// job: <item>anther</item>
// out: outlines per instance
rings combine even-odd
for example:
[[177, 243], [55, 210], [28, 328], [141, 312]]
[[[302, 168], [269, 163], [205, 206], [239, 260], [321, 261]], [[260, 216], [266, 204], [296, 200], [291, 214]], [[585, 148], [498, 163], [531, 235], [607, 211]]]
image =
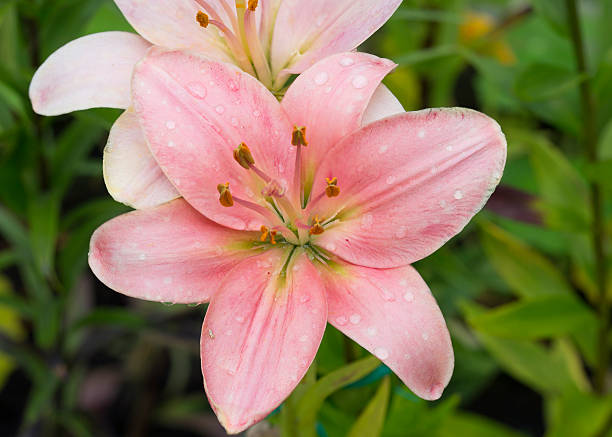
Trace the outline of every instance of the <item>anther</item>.
[[258, 5], [258, 0], [249, 0], [248, 3], [248, 9], [254, 12], [256, 9]]
[[205, 13], [199, 10], [196, 16], [196, 20], [202, 28], [207, 28], [209, 24], [209, 16]]
[[292, 145], [295, 146], [308, 146], [308, 142], [306, 139], [306, 127], [302, 126], [301, 127], [295, 126], [294, 125], [292, 136]]
[[270, 232], [270, 241], [272, 245], [276, 245], [277, 243], [275, 239], [276, 235], [277, 235], [277, 231], [274, 230]]
[[220, 196], [219, 200], [222, 206], [227, 207], [231, 207], [234, 205], [234, 201], [230, 191], [229, 188], [229, 182], [225, 184], [219, 184], [217, 187], [218, 193], [219, 191]]
[[338, 181], [336, 177], [332, 178], [333, 179], [326, 178], [327, 186], [325, 192], [328, 198], [338, 197], [340, 193], [340, 189], [337, 185]]
[[314, 220], [312, 221], [314, 222], [309, 231], [310, 236], [311, 235], [319, 235], [323, 234], [325, 230], [323, 226], [320, 224], [320, 220], [318, 216], [315, 216]]
[[261, 230], [261, 235], [260, 240], [261, 242], [265, 242], [267, 239], [270, 232], [269, 228], [265, 227], [267, 226], [262, 226], [260, 230]]
[[235, 149], [233, 153], [234, 154], [234, 158], [244, 169], [250, 170], [252, 166], [255, 162], [250, 150], [247, 145], [243, 142]]

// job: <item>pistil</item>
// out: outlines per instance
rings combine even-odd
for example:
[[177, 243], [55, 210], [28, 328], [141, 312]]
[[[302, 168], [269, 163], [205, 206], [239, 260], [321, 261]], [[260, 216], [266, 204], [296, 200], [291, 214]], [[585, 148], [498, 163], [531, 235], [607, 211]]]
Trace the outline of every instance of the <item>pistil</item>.
[[309, 142], [306, 139], [306, 127], [302, 126], [300, 127], [294, 126], [292, 134], [292, 145], [297, 147], [296, 156], [294, 176], [294, 186], [297, 191], [296, 196], [302, 206], [305, 207], [304, 203], [303, 182], [303, 169], [301, 153], [302, 146], [307, 147]]

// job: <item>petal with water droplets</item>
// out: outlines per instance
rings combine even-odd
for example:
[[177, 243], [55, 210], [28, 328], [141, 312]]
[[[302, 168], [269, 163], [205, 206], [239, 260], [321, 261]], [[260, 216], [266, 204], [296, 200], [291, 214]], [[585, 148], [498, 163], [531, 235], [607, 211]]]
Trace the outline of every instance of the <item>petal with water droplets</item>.
[[396, 373], [399, 378], [417, 395], [428, 400], [434, 400], [440, 397], [452, 374], [454, 359], [449, 333], [437, 303], [419, 274], [410, 266], [386, 270], [366, 268], [342, 263], [339, 274], [326, 272], [322, 276], [327, 292], [330, 323], [379, 358]]

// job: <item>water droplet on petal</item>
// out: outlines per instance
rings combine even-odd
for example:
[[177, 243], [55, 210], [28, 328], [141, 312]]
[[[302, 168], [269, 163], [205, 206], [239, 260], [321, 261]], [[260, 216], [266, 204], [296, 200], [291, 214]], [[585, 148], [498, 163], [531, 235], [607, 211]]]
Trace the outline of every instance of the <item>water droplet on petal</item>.
[[425, 130], [419, 130], [418, 134], [417, 134], [419, 138], [425, 138], [426, 132], [425, 134]]
[[381, 288], [381, 292], [384, 300], [389, 301], [391, 301], [390, 302], [395, 300], [395, 295], [389, 290], [385, 288]]
[[218, 105], [215, 109], [218, 114], [222, 114], [226, 111], [225, 110], [224, 106], [220, 105]]
[[458, 190], [454, 192], [454, 197], [456, 200], [460, 200], [463, 199], [463, 195], [462, 191]]
[[310, 300], [310, 296], [308, 295], [304, 295], [300, 297], [300, 303], [306, 303]]
[[357, 89], [361, 89], [367, 86], [368, 82], [368, 80], [365, 76], [359, 75], [354, 78], [352, 82], [353, 86]]
[[383, 145], [379, 147], [378, 153], [382, 155], [388, 151], [389, 147], [388, 145]]
[[262, 113], [258, 110], [255, 110], [253, 113], [254, 117], [258, 118], [261, 114]]
[[427, 333], [423, 333], [422, 336], [423, 340], [426, 341], [429, 339], [429, 334]]
[[315, 77], [314, 82], [318, 85], [323, 85], [327, 82], [329, 77], [328, 73], [324, 72], [319, 72]]
[[173, 148], [175, 147], [175, 143], [173, 141], [169, 141], [167, 145], [169, 148]]
[[354, 64], [354, 60], [352, 58], [348, 57], [345, 57], [340, 60], [340, 64], [345, 67], [346, 67], [350, 66]]
[[361, 316], [358, 314], [354, 314], [350, 316], [350, 322], [355, 325], [359, 324], [361, 321]]
[[228, 88], [232, 91], [237, 91], [239, 88], [239, 86], [237, 82], [233, 80], [229, 80], [228, 84]]
[[376, 348], [374, 351], [374, 355], [378, 358], [382, 360], [387, 359], [389, 356], [389, 352], [384, 348]]
[[367, 333], [370, 337], [374, 337], [377, 333], [377, 329], [374, 327], [370, 327], [367, 329]]
[[450, 152], [453, 150], [453, 146], [450, 146], [450, 145], [446, 147], [446, 150]]
[[404, 295], [404, 299], [408, 302], [413, 302], [415, 298], [414, 294], [413, 293], [409, 291]]
[[186, 86], [188, 90], [191, 95], [199, 99], [203, 99], [206, 97], [207, 93], [207, 89], [200, 83], [196, 82], [191, 83]]
[[348, 321], [346, 317], [345, 316], [341, 316], [336, 318], [336, 323], [341, 326], [342, 326], [346, 325]]
[[302, 335], [299, 339], [300, 342], [304, 343], [308, 341], [308, 336], [306, 335]]
[[390, 176], [386, 179], [386, 183], [389, 185], [392, 185], [396, 180], [395, 176]]
[[167, 121], [166, 124], [167, 129], [172, 130], [176, 128], [176, 123], [173, 121]]

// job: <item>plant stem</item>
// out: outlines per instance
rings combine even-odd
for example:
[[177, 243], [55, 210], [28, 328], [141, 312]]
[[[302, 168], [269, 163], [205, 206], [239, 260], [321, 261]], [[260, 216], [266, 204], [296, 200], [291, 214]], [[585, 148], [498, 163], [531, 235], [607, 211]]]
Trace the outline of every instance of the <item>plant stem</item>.
[[[609, 365], [609, 349], [608, 332], [610, 328], [610, 305], [606, 290], [607, 278], [607, 269], [604, 248], [605, 233], [603, 211], [603, 204], [601, 190], [598, 184], [593, 182], [590, 186], [592, 217], [592, 231], [591, 236], [594, 250], [596, 283], [599, 294], [598, 308], [600, 320], [600, 325], [598, 343], [598, 362], [595, 374], [595, 388], [597, 392], [603, 394], [606, 388], [606, 377]], [[585, 50], [579, 16], [577, 0], [566, 0], [571, 35], [575, 53], [578, 72], [587, 78], [581, 82], [580, 88], [581, 102], [583, 115], [584, 131], [584, 142], [588, 161], [592, 164], [598, 162], [596, 115], [596, 107], [591, 87], [591, 80], [588, 70]]]

